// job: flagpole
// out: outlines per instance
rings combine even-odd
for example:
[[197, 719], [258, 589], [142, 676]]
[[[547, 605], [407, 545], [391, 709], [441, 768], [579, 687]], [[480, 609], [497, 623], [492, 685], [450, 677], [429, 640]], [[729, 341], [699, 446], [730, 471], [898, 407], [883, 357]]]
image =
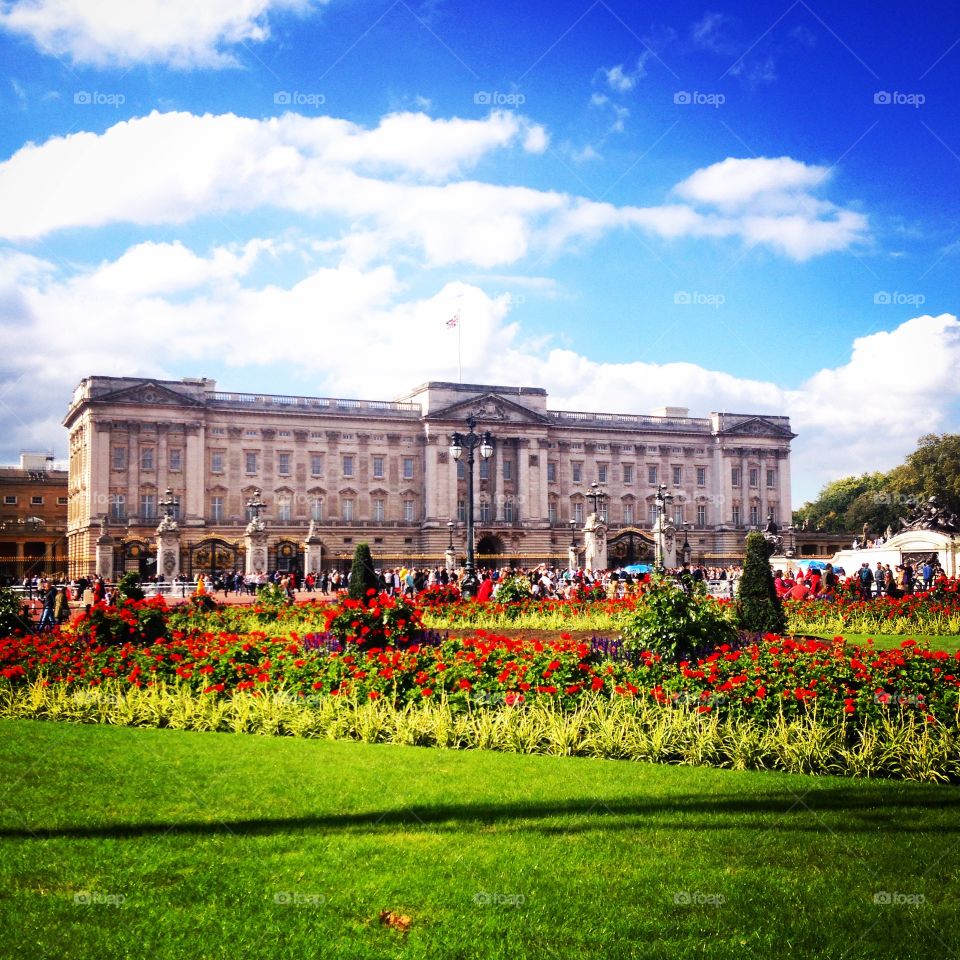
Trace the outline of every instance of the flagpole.
[[460, 315], [460, 311], [458, 308], [457, 317], [458, 349], [458, 382], [462, 384], [462, 350], [461, 352], [462, 341], [461, 337], [462, 323]]

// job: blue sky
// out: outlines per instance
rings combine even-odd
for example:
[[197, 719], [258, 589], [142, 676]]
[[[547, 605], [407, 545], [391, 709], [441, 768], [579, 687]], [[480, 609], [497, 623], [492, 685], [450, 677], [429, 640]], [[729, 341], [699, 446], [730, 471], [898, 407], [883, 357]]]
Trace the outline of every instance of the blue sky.
[[790, 414], [795, 428], [794, 491], [797, 505], [834, 477], [892, 466], [927, 432], [957, 431], [960, 420], [960, 325], [956, 319], [960, 246], [959, 10], [883, 4], [677, 4], [666, 7], [580, 2], [471, 4], [295, 0], [156, 0], [130, 5], [63, 0], [0, 3], [0, 322], [8, 349], [0, 367], [1, 459], [13, 462], [21, 449], [66, 450], [60, 421], [76, 381], [89, 373], [215, 377], [225, 390], [392, 397], [427, 379], [457, 377], [457, 337], [444, 322], [460, 311], [464, 380], [545, 386], [556, 408], [643, 412], [663, 405]]

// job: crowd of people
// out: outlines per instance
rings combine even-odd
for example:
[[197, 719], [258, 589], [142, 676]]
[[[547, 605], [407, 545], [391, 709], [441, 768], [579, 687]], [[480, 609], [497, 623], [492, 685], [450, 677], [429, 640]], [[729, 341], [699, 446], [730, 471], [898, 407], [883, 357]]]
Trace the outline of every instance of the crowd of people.
[[871, 568], [868, 562], [863, 562], [860, 568], [851, 575], [841, 577], [828, 562], [822, 570], [812, 567], [792, 573], [779, 570], [774, 571], [774, 583], [778, 596], [785, 599], [802, 600], [812, 597], [832, 600], [841, 589], [848, 594], [854, 592], [866, 601], [874, 597], [889, 596], [895, 598], [921, 591], [929, 590], [937, 579], [944, 576], [944, 571], [934, 555], [915, 568], [910, 562], [892, 566], [878, 561], [875, 568]]

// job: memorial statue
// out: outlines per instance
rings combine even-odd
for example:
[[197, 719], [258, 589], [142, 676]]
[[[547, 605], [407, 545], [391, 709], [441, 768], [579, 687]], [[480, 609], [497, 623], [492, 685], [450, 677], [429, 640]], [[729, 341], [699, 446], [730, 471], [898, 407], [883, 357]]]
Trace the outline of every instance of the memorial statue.
[[960, 517], [940, 504], [937, 496], [931, 496], [925, 504], [917, 509], [912, 516], [900, 519], [900, 530], [932, 530], [949, 533], [960, 532]]

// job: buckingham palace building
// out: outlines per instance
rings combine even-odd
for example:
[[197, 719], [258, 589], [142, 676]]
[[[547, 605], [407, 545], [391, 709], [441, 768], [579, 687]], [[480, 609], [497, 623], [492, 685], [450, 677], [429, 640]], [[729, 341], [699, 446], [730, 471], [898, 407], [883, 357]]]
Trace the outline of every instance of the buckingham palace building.
[[458, 556], [464, 555], [467, 508], [466, 463], [450, 456], [450, 434], [467, 431], [470, 418], [493, 438], [492, 456], [476, 460], [474, 490], [475, 543], [480, 565], [567, 563], [568, 552], [591, 510], [590, 492], [603, 491], [610, 567], [652, 558], [657, 490], [667, 488], [670, 517], [687, 542], [693, 562], [711, 565], [741, 562], [745, 533], [763, 526], [770, 514], [782, 526], [791, 518], [789, 417], [721, 412], [692, 418], [684, 407], [666, 407], [647, 415], [550, 409], [544, 388], [429, 381], [394, 401], [269, 395], [220, 391], [213, 380], [191, 377], [176, 381], [91, 375], [77, 386], [64, 422], [69, 433], [68, 534], [71, 575], [92, 573], [95, 551], [110, 545], [114, 572], [156, 573], [157, 523], [169, 513], [179, 528], [180, 571], [186, 575], [244, 568], [245, 534], [253, 503], [261, 503], [270, 570], [302, 570], [306, 538], [319, 545], [325, 568], [348, 565], [357, 542], [367, 541], [379, 566], [440, 564], [451, 542]]

